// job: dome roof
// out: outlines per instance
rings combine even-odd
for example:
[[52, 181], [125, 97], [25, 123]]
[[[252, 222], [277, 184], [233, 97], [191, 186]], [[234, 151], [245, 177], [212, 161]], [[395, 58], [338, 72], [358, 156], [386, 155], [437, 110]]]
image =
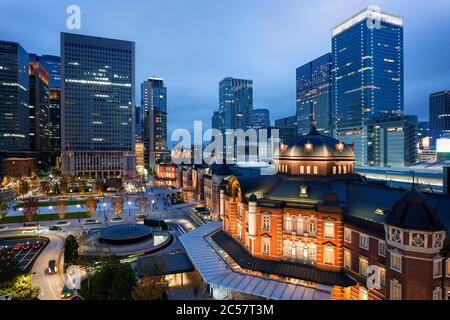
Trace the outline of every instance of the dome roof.
[[391, 212], [386, 218], [386, 223], [395, 226], [406, 229], [413, 229], [434, 231], [445, 230], [444, 226], [440, 222], [433, 210], [429, 205], [424, 194], [414, 189], [413, 189], [403, 194], [403, 195], [394, 205]]
[[288, 158], [294, 160], [297, 158], [301, 160], [319, 158], [323, 159], [354, 160], [354, 155], [353, 146], [343, 143], [343, 142], [328, 136], [321, 135], [313, 126], [309, 134], [290, 140], [287, 144], [281, 145], [279, 153], [274, 157], [279, 158]]

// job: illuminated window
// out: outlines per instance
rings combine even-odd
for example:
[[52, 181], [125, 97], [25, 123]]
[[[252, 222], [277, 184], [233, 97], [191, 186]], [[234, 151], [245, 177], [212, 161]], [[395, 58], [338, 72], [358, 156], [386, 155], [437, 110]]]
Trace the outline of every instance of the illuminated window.
[[266, 255], [269, 255], [270, 253], [270, 239], [268, 238], [263, 238], [262, 241], [263, 242], [262, 245], [262, 253]]
[[383, 287], [385, 287], [385, 284], [386, 272], [385, 268], [379, 267], [380, 277], [380, 285]]
[[316, 175], [318, 175], [318, 166], [314, 166], [313, 168], [315, 176]]
[[350, 251], [345, 250], [344, 253], [344, 267], [347, 269], [351, 270], [351, 255]]
[[442, 288], [438, 287], [437, 286], [433, 292], [433, 300], [442, 300]]
[[400, 283], [395, 279], [390, 281], [390, 299], [393, 300], [401, 300], [402, 294], [402, 287]]
[[285, 230], [290, 231], [292, 228], [292, 220], [290, 216], [287, 216], [285, 219]]
[[433, 277], [437, 278], [442, 276], [442, 260], [440, 259], [433, 261]]
[[360, 257], [359, 260], [359, 274], [364, 277], [368, 277], [367, 276], [368, 260], [366, 258]]
[[345, 228], [344, 229], [344, 241], [349, 242], [347, 243], [351, 243], [351, 237], [352, 233], [351, 229]]
[[391, 269], [401, 273], [402, 269], [402, 259], [401, 255], [394, 253], [391, 252], [390, 257], [390, 265]]
[[309, 222], [309, 231], [311, 234], [315, 234], [316, 232], [316, 222], [314, 218], [311, 218]]
[[333, 239], [335, 236], [334, 237], [335, 231], [335, 226], [334, 222], [325, 222], [324, 225], [324, 234], [325, 238], [329, 238]]
[[300, 174], [305, 174], [305, 167], [304, 166], [300, 166]]
[[324, 263], [328, 265], [334, 265], [334, 248], [330, 246], [326, 246], [324, 249]]
[[307, 169], [306, 172], [309, 176], [311, 173], [311, 166], [307, 166], [306, 169]]
[[335, 166], [333, 166], [333, 175], [336, 175], [337, 173], [337, 167]]

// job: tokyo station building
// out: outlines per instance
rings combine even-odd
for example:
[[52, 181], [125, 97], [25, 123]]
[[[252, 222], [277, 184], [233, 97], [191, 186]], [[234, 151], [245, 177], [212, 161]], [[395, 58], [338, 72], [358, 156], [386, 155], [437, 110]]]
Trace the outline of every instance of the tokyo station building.
[[[275, 175], [262, 175], [225, 165], [203, 166], [181, 166], [177, 168], [177, 185], [188, 191], [191, 198], [203, 201], [218, 221], [213, 229], [205, 227], [205, 235], [189, 238], [189, 233], [181, 238], [191, 260], [207, 283], [215, 281], [207, 279], [210, 266], [202, 265], [203, 254], [196, 254], [200, 239], [209, 242], [208, 253], [212, 246], [228, 265], [225, 269], [234, 271], [226, 279], [239, 276], [253, 277], [243, 289], [245, 279], [224, 281], [219, 285], [229, 290], [272, 299], [308, 299], [306, 292], [317, 292], [313, 297], [327, 299], [380, 300], [446, 300], [450, 299], [450, 261], [449, 257], [450, 196], [444, 194], [421, 192], [412, 186], [411, 190], [402, 190], [368, 182], [354, 171], [354, 159], [353, 146], [319, 133], [313, 124], [310, 133], [282, 146], [273, 159], [278, 171]], [[251, 282], [264, 281], [264, 288], [257, 292], [249, 290]], [[297, 296], [285, 293], [291, 285], [298, 286], [291, 292], [303, 294]]]

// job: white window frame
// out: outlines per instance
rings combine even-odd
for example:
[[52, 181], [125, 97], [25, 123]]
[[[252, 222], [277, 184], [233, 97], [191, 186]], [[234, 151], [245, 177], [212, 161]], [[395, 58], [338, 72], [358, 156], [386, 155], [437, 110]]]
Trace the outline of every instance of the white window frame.
[[[390, 266], [391, 270], [393, 270], [400, 273], [402, 272], [402, 256], [399, 254], [392, 252], [390, 254]], [[394, 257], [399, 259], [399, 268], [397, 269], [394, 265]]]
[[443, 264], [442, 263], [442, 259], [436, 259], [434, 260], [433, 261], [433, 278], [438, 278], [442, 277], [442, 268]]
[[[368, 259], [360, 256], [359, 258], [358, 265], [359, 265], [358, 270], [359, 275], [363, 277], [367, 278], [368, 274], [367, 271], [369, 264]], [[362, 262], [365, 262], [365, 273], [363, 273], [364, 268], [361, 267], [363, 266]]]
[[[385, 257], [386, 255], [386, 242], [381, 240], [379, 240], [378, 245], [378, 253], [381, 257]], [[383, 253], [381, 249], [381, 248], [384, 248]]]
[[402, 298], [402, 286], [396, 279], [390, 281], [390, 300], [401, 300]]
[[344, 250], [344, 268], [350, 270], [352, 269], [352, 256], [350, 251], [348, 250]]
[[348, 228], [344, 228], [344, 241], [348, 243], [351, 243], [352, 241], [352, 230]]
[[[270, 216], [266, 215], [263, 215], [262, 218], [262, 230], [270, 230]], [[265, 225], [266, 227], [266, 223], [267, 221], [267, 226], [268, 226], [266, 229]]]
[[266, 255], [270, 255], [270, 249], [271, 251], [270, 244], [270, 239], [266, 238], [262, 238], [262, 254]]
[[380, 273], [380, 285], [384, 288], [386, 285], [386, 269], [383, 267], [379, 267]]
[[334, 222], [326, 221], [324, 223], [324, 237], [328, 239], [334, 239], [335, 237], [335, 224]]
[[329, 265], [334, 265], [335, 263], [335, 251], [334, 247], [330, 246], [325, 246], [324, 249], [324, 264]]
[[[368, 235], [361, 233], [359, 235], [359, 247], [366, 250], [369, 250], [370, 246], [370, 237]], [[367, 247], [362, 245], [362, 239], [367, 239]]]
[[441, 287], [436, 287], [433, 291], [433, 295], [432, 299], [436, 301], [437, 300], [442, 300], [442, 292], [443, 292]]

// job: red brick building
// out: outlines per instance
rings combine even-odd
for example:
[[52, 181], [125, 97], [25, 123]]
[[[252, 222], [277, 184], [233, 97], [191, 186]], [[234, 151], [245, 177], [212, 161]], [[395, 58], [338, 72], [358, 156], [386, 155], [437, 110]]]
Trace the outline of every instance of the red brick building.
[[[211, 236], [240, 267], [240, 271], [292, 283], [302, 283], [312, 287], [323, 285], [332, 286], [332, 299], [377, 299], [408, 300], [450, 299], [450, 264], [448, 256], [450, 245], [448, 234], [450, 223], [450, 197], [443, 194], [422, 193], [414, 189], [407, 191], [370, 184], [354, 173], [353, 147], [330, 137], [320, 135], [313, 127], [310, 133], [287, 145], [282, 146], [274, 159], [279, 172], [274, 175], [238, 175], [225, 166], [212, 168], [203, 178], [205, 203], [211, 211], [217, 209], [222, 220], [222, 230]], [[182, 186], [193, 187], [184, 181], [192, 175], [184, 174]], [[219, 199], [214, 198], [218, 192]]]

